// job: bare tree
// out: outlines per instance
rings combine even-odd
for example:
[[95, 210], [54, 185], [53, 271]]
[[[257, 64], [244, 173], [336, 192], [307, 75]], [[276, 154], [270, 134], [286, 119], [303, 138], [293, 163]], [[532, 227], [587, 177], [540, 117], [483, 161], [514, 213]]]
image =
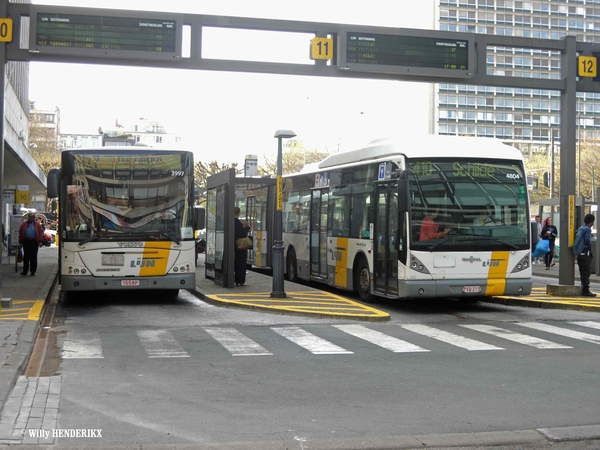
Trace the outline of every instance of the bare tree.
[[194, 186], [197, 192], [197, 201], [200, 205], [205, 202], [207, 186], [207, 178], [212, 175], [219, 173], [227, 169], [232, 168], [236, 170], [236, 174], [241, 171], [237, 168], [237, 163], [232, 163], [231, 165], [225, 164], [219, 164], [215, 159], [207, 164], [200, 161], [195, 164], [194, 169]]
[[40, 167], [44, 174], [48, 174], [50, 170], [60, 166], [60, 152], [57, 139], [56, 130], [51, 128], [46, 127], [44, 122], [36, 115], [32, 115], [29, 126], [29, 150], [32, 156]]
[[[298, 140], [288, 140], [284, 146], [282, 154], [282, 174], [289, 174], [299, 172], [304, 166], [304, 165], [322, 161], [329, 153], [313, 150], [307, 151], [303, 142]], [[264, 156], [265, 163], [257, 168], [260, 175], [275, 175], [277, 172], [277, 155], [273, 156]]]

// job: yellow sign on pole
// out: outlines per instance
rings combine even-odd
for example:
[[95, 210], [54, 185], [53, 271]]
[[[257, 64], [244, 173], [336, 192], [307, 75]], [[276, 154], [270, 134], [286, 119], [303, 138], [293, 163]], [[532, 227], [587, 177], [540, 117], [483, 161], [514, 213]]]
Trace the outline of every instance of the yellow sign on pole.
[[20, 190], [16, 190], [15, 193], [15, 203], [20, 204], [29, 205], [30, 197], [29, 191]]
[[333, 38], [320, 38], [318, 37], [311, 40], [311, 47], [310, 58], [314, 60], [329, 60], [333, 58]]
[[0, 18], [0, 42], [11, 42], [12, 40], [13, 23], [12, 19], [8, 18]]
[[574, 242], [575, 222], [575, 199], [574, 195], [569, 195], [569, 247], [572, 247]]
[[593, 56], [578, 56], [578, 76], [583, 77], [597, 77], [597, 58]]
[[283, 201], [283, 179], [281, 175], [278, 175], [277, 180], [277, 211], [282, 211]]

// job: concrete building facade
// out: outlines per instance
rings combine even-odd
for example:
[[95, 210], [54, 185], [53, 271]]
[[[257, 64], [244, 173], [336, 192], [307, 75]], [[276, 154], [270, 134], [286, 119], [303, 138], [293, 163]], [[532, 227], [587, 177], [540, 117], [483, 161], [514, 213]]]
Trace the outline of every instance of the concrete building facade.
[[[549, 151], [553, 141], [558, 143], [560, 138], [560, 92], [544, 90], [477, 86], [443, 83], [439, 85], [433, 102], [437, 113], [436, 132], [440, 134], [496, 137], [519, 148], [526, 154]], [[600, 43], [600, 0], [547, 0], [527, 1], [505, 0], [434, 0], [436, 4], [435, 12], [438, 30], [550, 39], [560, 39], [567, 35], [576, 35], [578, 41]], [[544, 79], [560, 79], [560, 53], [528, 49], [496, 48], [488, 50], [487, 59], [488, 73], [508, 77], [524, 77]], [[577, 111], [578, 134], [581, 140], [600, 137], [600, 95], [592, 93], [578, 93]]]

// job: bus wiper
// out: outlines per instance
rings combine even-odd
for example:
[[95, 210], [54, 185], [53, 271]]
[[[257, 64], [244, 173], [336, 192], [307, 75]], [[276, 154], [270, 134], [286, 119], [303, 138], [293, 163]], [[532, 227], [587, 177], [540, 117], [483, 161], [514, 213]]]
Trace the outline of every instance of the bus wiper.
[[181, 243], [181, 241], [175, 237], [172, 236], [167, 233], [163, 232], [159, 232], [159, 236], [166, 239], [176, 243], [178, 245], [182, 244]]
[[455, 241], [459, 238], [467, 237], [459, 240], [491, 240], [504, 245], [511, 249], [516, 250], [520, 248], [515, 245], [501, 240], [493, 237], [476, 234], [459, 234], [461, 235], [452, 236], [445, 239], [429, 247], [428, 250], [432, 251], [438, 248], [447, 243]]
[[166, 240], [174, 242], [179, 246], [182, 242], [177, 238], [164, 231], [156, 230], [149, 230], [149, 231], [133, 233], [125, 233], [124, 236], [132, 236], [144, 238], [147, 237], [155, 237], [157, 236]]
[[98, 234], [94, 236], [93, 236], [78, 243], [78, 246], [81, 246], [87, 243], [97, 241], [104, 237], [103, 234]]

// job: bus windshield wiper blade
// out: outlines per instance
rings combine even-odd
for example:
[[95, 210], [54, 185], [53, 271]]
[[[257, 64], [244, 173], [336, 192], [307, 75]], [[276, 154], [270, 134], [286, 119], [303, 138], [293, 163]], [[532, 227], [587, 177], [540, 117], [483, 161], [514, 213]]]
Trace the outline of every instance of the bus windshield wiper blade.
[[486, 236], [477, 234], [459, 234], [461, 235], [452, 236], [445, 239], [427, 248], [430, 252], [438, 248], [447, 243], [458, 240], [456, 238], [467, 238], [465, 239], [459, 239], [464, 241], [471, 240], [491, 240], [504, 245], [514, 250], [518, 250], [520, 248], [515, 245], [501, 240], [490, 236]]
[[141, 238], [152, 237], [156, 238], [157, 236], [166, 240], [174, 242], [179, 246], [182, 242], [177, 238], [164, 231], [156, 230], [148, 230], [150, 231], [142, 232], [126, 233], [122, 236], [127, 237], [131, 237], [135, 236], [137, 238]]
[[81, 246], [87, 243], [97, 241], [98, 241], [105, 236], [102, 234], [98, 234], [94, 236], [93, 236], [78, 243], [78, 246]]

